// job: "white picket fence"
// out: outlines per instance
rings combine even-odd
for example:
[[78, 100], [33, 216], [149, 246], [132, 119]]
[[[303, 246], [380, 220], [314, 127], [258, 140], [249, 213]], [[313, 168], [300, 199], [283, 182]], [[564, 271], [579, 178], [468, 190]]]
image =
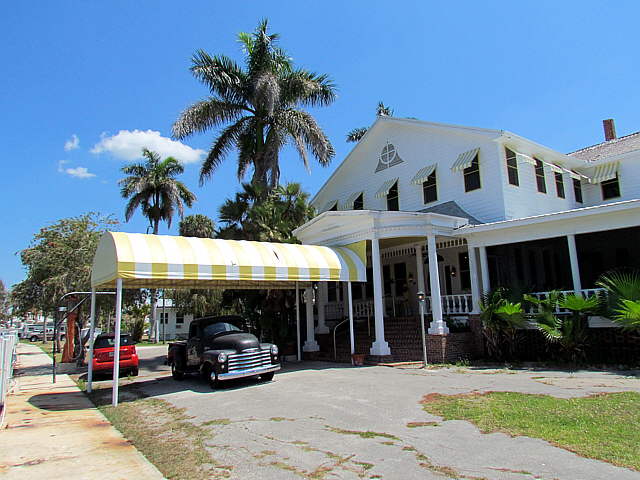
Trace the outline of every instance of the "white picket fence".
[[2, 426], [4, 419], [5, 407], [5, 403], [11, 380], [13, 376], [13, 369], [16, 359], [16, 346], [18, 342], [18, 336], [16, 331], [0, 331], [0, 426]]

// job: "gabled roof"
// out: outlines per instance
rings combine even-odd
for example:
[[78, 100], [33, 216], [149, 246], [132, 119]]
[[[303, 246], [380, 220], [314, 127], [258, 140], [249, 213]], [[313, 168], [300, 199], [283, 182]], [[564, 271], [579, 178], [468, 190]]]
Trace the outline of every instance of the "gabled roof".
[[592, 162], [609, 157], [617, 156], [637, 150], [640, 150], [640, 132], [636, 132], [631, 134], [584, 148], [568, 154], [569, 156], [580, 159], [585, 161]]
[[425, 213], [435, 213], [447, 215], [462, 218], [468, 219], [470, 225], [478, 225], [483, 223], [468, 213], [463, 209], [454, 201], [448, 201], [432, 207], [420, 210], [420, 212]]

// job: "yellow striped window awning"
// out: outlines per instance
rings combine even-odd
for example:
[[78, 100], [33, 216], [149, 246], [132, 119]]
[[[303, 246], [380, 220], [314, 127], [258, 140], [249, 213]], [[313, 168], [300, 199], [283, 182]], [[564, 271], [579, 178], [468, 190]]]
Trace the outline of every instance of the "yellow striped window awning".
[[363, 194], [363, 191], [358, 191], [349, 196], [345, 202], [343, 206], [345, 210], [352, 210], [356, 199], [362, 194]]
[[592, 174], [588, 176], [591, 183], [600, 183], [605, 181], [614, 179], [618, 174], [619, 166], [619, 162], [612, 162], [604, 164], [595, 166]]
[[123, 279], [123, 288], [225, 288], [248, 289], [277, 289], [294, 288], [296, 281], [307, 287], [309, 282], [324, 281], [343, 281], [366, 282], [366, 242], [362, 241], [337, 247], [214, 239], [116, 232], [106, 232], [101, 239], [94, 258], [91, 276], [92, 287], [114, 287], [117, 278]]
[[478, 154], [480, 149], [476, 148], [472, 150], [470, 150], [460, 154], [452, 166], [450, 170], [457, 171], [461, 171], [471, 166], [474, 159]]
[[436, 169], [436, 164], [432, 164], [420, 169], [412, 179], [411, 182], [412, 184], [419, 185], [425, 182], [428, 178]]
[[376, 198], [382, 198], [388, 195], [389, 191], [398, 180], [398, 177], [385, 181], [382, 185], [378, 190], [375, 195]]

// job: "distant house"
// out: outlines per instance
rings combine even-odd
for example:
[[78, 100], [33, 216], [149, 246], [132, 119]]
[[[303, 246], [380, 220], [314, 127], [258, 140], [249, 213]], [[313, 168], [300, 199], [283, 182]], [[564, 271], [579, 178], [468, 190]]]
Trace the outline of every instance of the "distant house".
[[159, 339], [163, 340], [186, 339], [188, 336], [189, 326], [194, 316], [190, 314], [184, 315], [179, 313], [177, 308], [173, 306], [173, 301], [170, 299], [158, 299], [156, 306], [156, 317], [159, 322]]
[[[334, 246], [367, 239], [369, 260], [368, 283], [353, 285], [355, 315], [373, 322], [367, 353], [376, 357], [394, 356], [394, 350], [385, 337], [401, 319], [418, 315], [417, 291], [426, 291], [433, 320], [428, 332], [445, 337], [449, 332], [445, 319], [478, 316], [480, 295], [499, 285], [518, 285], [535, 293], [554, 289], [591, 293], [600, 274], [616, 266], [640, 266], [640, 132], [617, 139], [612, 119], [605, 121], [605, 142], [566, 155], [508, 131], [451, 125], [380, 116], [311, 201], [320, 214], [294, 232], [303, 243]], [[315, 334], [323, 334], [345, 316], [346, 286], [324, 282], [318, 286]], [[404, 345], [398, 339], [395, 358], [403, 358]], [[307, 352], [319, 349], [312, 337], [305, 345]], [[612, 326], [608, 321], [593, 319], [592, 326]]]

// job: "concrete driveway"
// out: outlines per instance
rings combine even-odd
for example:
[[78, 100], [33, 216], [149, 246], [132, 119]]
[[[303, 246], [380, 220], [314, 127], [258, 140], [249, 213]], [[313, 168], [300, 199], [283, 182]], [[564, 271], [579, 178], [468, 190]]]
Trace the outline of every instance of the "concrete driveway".
[[[207, 446], [219, 464], [232, 466], [230, 479], [356, 479], [361, 478], [408, 479], [453, 478], [476, 479], [640, 479], [640, 473], [576, 455], [539, 439], [501, 434], [482, 434], [470, 423], [463, 421], [446, 421], [424, 412], [419, 403], [424, 395], [430, 393], [456, 394], [465, 392], [504, 391], [548, 394], [566, 398], [601, 392], [640, 390], [640, 378], [600, 372], [509, 371], [458, 369], [425, 370], [413, 368], [365, 367], [357, 368], [317, 362], [287, 366], [269, 383], [259, 383], [254, 380], [237, 380], [213, 392], [202, 380], [190, 378], [178, 383], [166, 376], [165, 369], [151, 362], [135, 383], [143, 392], [184, 409], [194, 423], [207, 426], [211, 433]], [[408, 428], [410, 422], [437, 422], [436, 426]], [[159, 347], [147, 347], [151, 358]]]

